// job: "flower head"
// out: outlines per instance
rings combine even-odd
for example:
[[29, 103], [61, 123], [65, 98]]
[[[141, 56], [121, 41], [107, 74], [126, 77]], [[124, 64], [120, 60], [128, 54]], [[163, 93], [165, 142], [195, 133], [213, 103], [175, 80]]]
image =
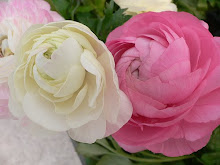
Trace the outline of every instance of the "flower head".
[[87, 27], [79, 23], [72, 21], [64, 21], [43, 25], [39, 25], [31, 27], [22, 38], [18, 51], [15, 55], [19, 61], [15, 71], [12, 75], [9, 84], [11, 95], [9, 103], [10, 110], [12, 114], [19, 118], [27, 116], [32, 121], [46, 129], [53, 131], [69, 131], [70, 136], [75, 140], [90, 143], [116, 132], [120, 128], [130, 119], [132, 112], [132, 107], [129, 100], [123, 92], [119, 90], [118, 79], [114, 69], [114, 61], [112, 56], [106, 47], [104, 43], [99, 40]]
[[128, 123], [113, 136], [117, 142], [126, 150], [130, 152], [137, 152], [143, 150], [148, 149], [156, 153], [162, 153], [168, 156], [179, 156], [189, 154], [198, 150], [205, 146], [208, 142], [213, 130], [220, 124], [220, 54], [219, 39], [213, 37], [207, 28], [207, 24], [188, 13], [182, 12], [166, 12], [156, 13], [150, 12], [137, 15], [120, 27], [116, 29], [108, 36], [106, 44], [113, 55], [116, 63], [116, 71], [119, 78], [120, 88], [127, 94], [131, 101], [134, 109], [132, 117]]

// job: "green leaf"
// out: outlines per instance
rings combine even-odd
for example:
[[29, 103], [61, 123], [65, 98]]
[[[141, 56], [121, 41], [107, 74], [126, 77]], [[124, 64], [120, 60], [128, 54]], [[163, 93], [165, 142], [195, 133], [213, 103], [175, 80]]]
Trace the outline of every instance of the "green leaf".
[[85, 158], [86, 165], [96, 165], [98, 161], [91, 158]]
[[76, 15], [76, 17], [77, 21], [87, 26], [95, 33], [96, 31], [96, 27], [98, 23], [98, 19], [90, 12], [85, 12], [87, 13], [81, 13]]
[[206, 14], [206, 12], [208, 9], [208, 7], [207, 0], [174, 0], [174, 3], [177, 5], [178, 11], [183, 11], [188, 12], [194, 15], [200, 19], [204, 19]]
[[51, 0], [56, 10], [57, 11], [66, 19], [70, 19], [71, 17], [70, 13], [69, 12], [70, 7], [71, 5], [69, 1], [67, 0]]
[[76, 151], [80, 154], [88, 157], [92, 157], [97, 156], [104, 155], [109, 153], [109, 151], [101, 146], [95, 143], [93, 144], [89, 144], [79, 143], [76, 149]]
[[102, 25], [99, 32], [98, 30], [97, 33], [97, 34], [101, 40], [105, 41], [109, 33], [119, 26], [120, 26], [132, 17], [130, 16], [124, 15], [123, 13], [125, 10], [120, 9], [114, 10], [114, 1], [112, 0], [111, 2], [106, 4], [106, 8], [104, 12], [105, 14], [105, 16], [102, 21]]
[[203, 162], [207, 165], [219, 165], [220, 163], [220, 152], [216, 152], [218, 153], [211, 153], [203, 154], [201, 158]]
[[78, 6], [77, 12], [89, 12], [93, 10], [94, 10], [93, 6], [80, 6], [79, 8]]
[[213, 133], [210, 141], [208, 145], [206, 146], [208, 147], [213, 151], [220, 152], [220, 126], [217, 128], [216, 129]]
[[99, 16], [103, 17], [104, 15], [104, 13], [103, 13], [106, 1], [107, 0], [95, 0], [95, 4], [97, 12], [99, 15]]
[[46, 1], [50, 4], [51, 8], [51, 10], [56, 11], [56, 9], [52, 1], [53, 0], [44, 0]]
[[129, 159], [122, 157], [111, 155], [105, 155], [107, 156], [103, 156], [101, 159], [97, 164], [98, 165], [134, 165]]
[[100, 139], [96, 141], [98, 143], [104, 146], [106, 146], [111, 147], [109, 143], [106, 138], [102, 138], [104, 139]]

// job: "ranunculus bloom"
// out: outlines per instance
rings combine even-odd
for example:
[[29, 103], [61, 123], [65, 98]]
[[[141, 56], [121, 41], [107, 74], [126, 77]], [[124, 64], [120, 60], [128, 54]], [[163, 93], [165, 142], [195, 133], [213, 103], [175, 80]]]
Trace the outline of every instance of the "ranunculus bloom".
[[123, 126], [130, 118], [132, 114], [132, 106], [126, 95], [119, 89], [118, 79], [115, 70], [114, 60], [104, 43], [99, 40], [87, 27], [79, 23], [71, 21], [64, 21], [45, 25], [33, 26], [26, 32], [22, 38], [21, 43], [15, 56], [18, 61], [18, 65], [9, 80], [9, 86], [11, 94], [9, 101], [9, 107], [12, 114], [18, 118], [26, 117], [32, 121], [48, 130], [60, 132], [68, 130], [70, 135], [73, 139], [81, 142], [92, 143], [100, 139], [113, 133]]
[[42, 0], [10, 0], [7, 2], [0, 2], [0, 118], [6, 118], [8, 115], [8, 107], [7, 109], [9, 93], [8, 92], [8, 87], [7, 83], [9, 74], [13, 71], [15, 64], [13, 55], [15, 51], [15, 47], [16, 47], [22, 35], [32, 24], [47, 23], [54, 21], [59, 21], [64, 19], [54, 11], [50, 11], [50, 5], [46, 2]]
[[146, 12], [152, 11], [156, 12], [167, 11], [177, 11], [177, 8], [175, 4], [170, 2], [172, 2], [172, 0], [114, 0], [116, 4], [117, 4], [123, 9], [127, 9], [125, 13], [128, 15], [134, 15]]
[[190, 14], [183, 12], [168, 12], [154, 13], [150, 12], [135, 16], [122, 26], [114, 30], [107, 38], [107, 46], [114, 56], [120, 87], [129, 97], [133, 105], [134, 110], [131, 120], [113, 136], [117, 142], [126, 150], [130, 152], [137, 152], [146, 149], [150, 150], [155, 153], [161, 153], [171, 157], [189, 154], [198, 150], [205, 146], [209, 140], [213, 130], [219, 125], [220, 113], [220, 48], [215, 39], [207, 29], [208, 25]]

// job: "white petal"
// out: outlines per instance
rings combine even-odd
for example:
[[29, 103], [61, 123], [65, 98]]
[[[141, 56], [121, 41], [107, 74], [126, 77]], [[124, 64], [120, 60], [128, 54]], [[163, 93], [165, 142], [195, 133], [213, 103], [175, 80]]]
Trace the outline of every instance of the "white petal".
[[88, 50], [92, 52], [95, 56], [97, 56], [95, 51], [94, 50], [92, 46], [85, 36], [79, 33], [75, 32], [74, 32], [70, 29], [71, 30], [66, 30], [62, 29], [58, 31], [60, 34], [61, 35], [63, 35], [70, 38], [74, 38], [83, 48]]
[[43, 54], [41, 54], [37, 55], [36, 60], [36, 64], [39, 71], [46, 74], [50, 77], [54, 79], [58, 79], [67, 76], [68, 73], [70, 69], [73, 65], [79, 65], [80, 63], [80, 57], [83, 51], [82, 47], [79, 44], [76, 40], [72, 38], [68, 38], [68, 39], [64, 41], [62, 45], [56, 50], [55, 50], [51, 56], [51, 59], [49, 59], [45, 58]]
[[25, 65], [21, 65], [18, 67], [17, 68], [14, 73], [12, 73], [13, 78], [12, 78], [14, 90], [15, 90], [15, 95], [16, 99], [20, 102], [22, 102], [23, 99], [26, 92], [24, 85], [24, 73]]
[[70, 70], [65, 82], [63, 84], [59, 90], [56, 94], [53, 95], [56, 97], [64, 97], [74, 93], [75, 92], [81, 87], [84, 81], [85, 75], [86, 73], [84, 68], [80, 65], [74, 65]]
[[104, 68], [106, 73], [109, 73], [107, 74], [106, 75], [106, 81], [105, 96], [104, 110], [106, 118], [109, 122], [114, 123], [117, 121], [118, 113], [119, 115], [120, 99], [118, 82], [118, 78], [114, 68], [114, 61], [111, 54], [108, 51], [106, 47], [106, 53], [104, 53], [100, 56], [98, 58], [99, 62], [101, 63]]
[[15, 67], [15, 59], [13, 55], [9, 56], [1, 58], [0, 59], [0, 82], [7, 82], [4, 80], [7, 80], [8, 76], [12, 73]]
[[64, 115], [56, 114], [54, 105], [53, 104], [42, 97], [37, 93], [27, 93], [24, 98], [23, 105], [23, 107], [24, 111], [29, 119], [47, 129], [53, 131], [65, 131], [69, 129], [66, 122], [66, 118]]
[[87, 80], [85, 80], [90, 82], [88, 83], [90, 87], [89, 88], [89, 106], [95, 106], [96, 104], [96, 99], [101, 91], [105, 86], [105, 72], [102, 66], [99, 62], [94, 56], [91, 52], [85, 49], [81, 57], [81, 62], [83, 66], [89, 73], [87, 73]]
[[18, 117], [16, 118], [20, 118], [24, 116], [25, 116], [22, 106], [21, 102], [20, 102], [17, 100], [15, 91], [13, 79], [13, 75], [11, 75], [8, 80], [8, 83], [10, 91], [10, 96], [8, 105], [9, 109], [9, 110], [13, 116]]
[[100, 118], [94, 121], [92, 121], [78, 128], [72, 129], [68, 131], [70, 137], [74, 140], [79, 141], [77, 142], [88, 143], [94, 143], [97, 139], [101, 139], [105, 136], [106, 128], [106, 122], [101, 116]]
[[108, 136], [116, 132], [124, 125], [129, 121], [132, 115], [133, 109], [132, 105], [130, 101], [126, 95], [125, 96], [124, 92], [120, 91], [120, 100], [119, 113], [117, 117], [117, 121], [114, 123], [107, 122], [107, 129], [106, 136]]
[[39, 94], [47, 100], [53, 103], [60, 102], [64, 102], [72, 97], [74, 95], [71, 95], [59, 98], [52, 96], [54, 95], [47, 92], [42, 89], [39, 89]]
[[52, 94], [54, 94], [58, 92], [59, 88], [55, 86], [51, 86], [48, 81], [43, 78], [42, 77], [39, 73], [37, 69], [36, 64], [33, 68], [33, 71], [34, 79], [39, 86], [39, 87], [48, 92]]
[[71, 113], [78, 108], [83, 101], [86, 96], [88, 88], [88, 87], [87, 83], [79, 92], [80, 93], [76, 94], [66, 101], [60, 102], [54, 102], [55, 107], [55, 111], [60, 114], [69, 114]]
[[103, 111], [104, 103], [104, 98], [103, 93], [102, 91], [97, 99], [97, 106], [93, 108], [94, 107], [89, 107], [88, 102], [88, 97], [86, 97], [77, 109], [67, 116], [69, 126], [72, 128], [76, 128], [80, 127], [85, 124], [93, 120], [97, 120], [99, 118]]

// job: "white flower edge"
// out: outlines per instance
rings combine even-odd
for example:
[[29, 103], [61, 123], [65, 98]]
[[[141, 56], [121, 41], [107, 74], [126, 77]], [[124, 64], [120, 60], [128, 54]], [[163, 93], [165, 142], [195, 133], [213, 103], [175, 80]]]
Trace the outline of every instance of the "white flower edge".
[[154, 12], [171, 11], [177, 11], [177, 7], [173, 2], [172, 4], [172, 0], [135, 0], [137, 1], [131, 0], [114, 0], [117, 5], [120, 6], [121, 9], [128, 9], [125, 12], [125, 14], [130, 15], [134, 15], [139, 14], [144, 12], [148, 12], [150, 11]]

